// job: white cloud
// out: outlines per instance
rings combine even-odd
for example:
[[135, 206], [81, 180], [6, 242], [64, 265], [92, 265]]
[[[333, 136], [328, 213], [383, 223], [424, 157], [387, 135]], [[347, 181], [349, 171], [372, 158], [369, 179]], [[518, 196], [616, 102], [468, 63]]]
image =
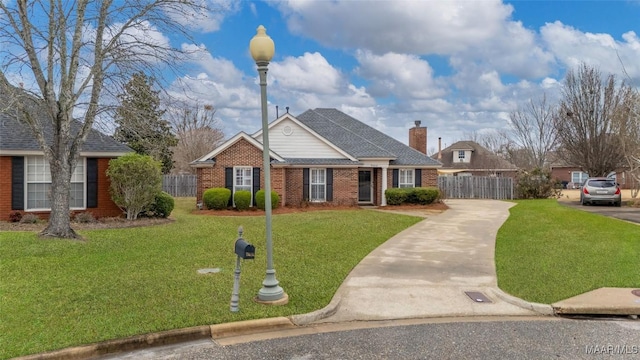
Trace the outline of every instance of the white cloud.
[[379, 56], [367, 51], [357, 51], [356, 56], [359, 63], [356, 73], [370, 82], [369, 91], [373, 96], [386, 97], [391, 95], [413, 99], [428, 99], [443, 96], [448, 92], [433, 78], [434, 74], [432, 69], [428, 62], [421, 59], [414, 55], [390, 53]]
[[287, 18], [288, 26], [292, 32], [315, 39], [326, 46], [342, 48], [364, 48], [378, 54], [390, 52], [424, 54], [434, 53], [447, 54], [463, 50], [469, 46], [490, 39], [501, 31], [501, 24], [512, 12], [512, 7], [497, 0], [478, 1], [379, 1], [374, 3], [363, 1], [320, 1], [290, 0], [277, 3], [280, 9]]
[[544, 43], [567, 68], [579, 66], [583, 62], [597, 67], [605, 74], [615, 74], [620, 78], [627, 78], [623, 71], [623, 67], [633, 82], [640, 82], [640, 64], [637, 60], [640, 56], [640, 41], [636, 33], [632, 31], [627, 32], [622, 35], [622, 40], [616, 40], [611, 34], [583, 32], [557, 21], [543, 26], [540, 31]]
[[465, 63], [472, 62], [488, 71], [496, 70], [502, 73], [533, 79], [546, 76], [554, 70], [555, 60], [553, 55], [540, 46], [536, 32], [525, 28], [522, 23], [511, 20], [513, 7], [498, 0], [482, 1], [455, 0], [451, 1], [379, 1], [373, 7], [369, 1], [319, 1], [291, 0], [276, 3], [287, 20], [289, 28], [293, 33], [314, 39], [326, 46], [348, 50], [356, 49], [377, 55], [392, 53], [418, 56], [435, 54], [454, 57]]
[[317, 53], [306, 53], [302, 56], [296, 58], [292, 57], [286, 57], [283, 61], [270, 64], [269, 69], [270, 76], [276, 85], [285, 89], [293, 91], [308, 92], [325, 95], [330, 94], [336, 94], [344, 85], [344, 77], [339, 70], [330, 65], [327, 61], [321, 54]]

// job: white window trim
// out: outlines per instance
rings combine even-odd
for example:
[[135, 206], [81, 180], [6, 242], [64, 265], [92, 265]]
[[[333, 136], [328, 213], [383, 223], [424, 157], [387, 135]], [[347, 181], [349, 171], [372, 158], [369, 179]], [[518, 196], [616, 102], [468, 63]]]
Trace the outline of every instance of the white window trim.
[[[584, 182], [589, 176], [588, 174], [582, 171], [572, 171], [571, 174], [571, 181], [574, 185], [575, 186], [581, 186]], [[574, 180], [574, 174], [582, 174], [584, 175], [580, 175], [580, 181], [576, 183], [576, 182], [572, 181]]]
[[[326, 202], [327, 188], [326, 186], [327, 182], [327, 175], [326, 168], [309, 168], [309, 202]], [[323, 186], [323, 198], [313, 199], [313, 186]], [[315, 171], [323, 171], [323, 176], [324, 182], [314, 182], [314, 178], [313, 173]]]
[[[25, 212], [47, 212], [51, 211], [51, 208], [29, 208], [28, 187], [29, 184], [52, 184], [51, 181], [28, 181], [28, 165], [30, 159], [39, 158], [46, 162], [45, 156], [37, 155], [24, 156], [24, 172], [23, 176], [24, 180], [24, 195], [23, 201]], [[83, 172], [81, 177], [82, 181], [78, 182], [71, 182], [74, 183], [78, 183], [82, 184], [83, 201], [81, 207], [70, 207], [70, 210], [86, 210], [87, 196], [87, 166], [85, 157], [81, 157], [78, 161], [79, 164], [82, 164]], [[75, 167], [74, 174], [78, 167]], [[50, 174], [48, 178], [52, 178]], [[48, 168], [48, 163], [46, 165]]]
[[[398, 176], [398, 187], [401, 188], [411, 188], [415, 187], [415, 169], [399, 169]], [[410, 182], [404, 181], [407, 176], [403, 176], [403, 172], [407, 172], [410, 176]]]
[[[236, 166], [234, 167], [233, 168], [233, 191], [231, 195], [232, 197], [232, 201], [234, 208], [235, 206], [235, 201], [233, 201], [233, 197], [236, 191], [237, 191], [236, 186], [244, 188], [248, 185], [244, 185], [238, 186], [236, 182], [237, 178], [236, 171], [242, 169], [243, 171], [248, 169], [249, 171], [249, 190], [251, 194], [251, 198], [253, 198], [253, 167], [249, 166]], [[243, 179], [244, 177], [244, 171], [243, 173]], [[252, 205], [252, 201], [250, 205], [251, 207]], [[245, 190], [243, 189], [238, 189], [241, 190]]]

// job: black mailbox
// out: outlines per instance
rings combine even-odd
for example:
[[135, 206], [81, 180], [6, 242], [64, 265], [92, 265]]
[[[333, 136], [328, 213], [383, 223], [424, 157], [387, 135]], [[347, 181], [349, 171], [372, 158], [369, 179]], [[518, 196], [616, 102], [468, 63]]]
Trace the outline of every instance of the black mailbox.
[[255, 255], [255, 247], [247, 242], [244, 239], [240, 238], [236, 240], [235, 245], [235, 252], [237, 256], [243, 259], [254, 259]]

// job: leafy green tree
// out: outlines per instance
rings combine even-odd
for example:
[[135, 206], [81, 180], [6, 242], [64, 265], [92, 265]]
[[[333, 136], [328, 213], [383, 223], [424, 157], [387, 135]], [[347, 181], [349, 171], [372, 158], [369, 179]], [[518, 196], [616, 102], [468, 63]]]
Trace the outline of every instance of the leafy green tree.
[[116, 139], [126, 144], [138, 153], [144, 155], [149, 155], [162, 163], [162, 173], [169, 173], [173, 167], [173, 154], [172, 147], [178, 145], [178, 139], [171, 132], [170, 124], [162, 118], [165, 112], [162, 108], [158, 90], [153, 90], [154, 79], [142, 73], [136, 73], [125, 86], [123, 93], [119, 95], [120, 105], [116, 110], [116, 122], [118, 126], [114, 135]]
[[148, 155], [143, 155], [131, 153], [110, 161], [107, 175], [110, 179], [111, 183], [110, 188], [112, 199], [122, 210], [126, 212], [128, 220], [135, 220], [140, 213], [154, 202], [157, 196], [162, 190], [162, 179], [161, 166], [160, 162], [155, 160]]

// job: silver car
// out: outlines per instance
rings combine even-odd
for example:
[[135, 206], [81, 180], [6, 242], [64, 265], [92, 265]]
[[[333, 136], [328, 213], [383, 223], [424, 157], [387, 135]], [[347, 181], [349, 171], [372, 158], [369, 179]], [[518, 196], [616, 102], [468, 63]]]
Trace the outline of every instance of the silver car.
[[588, 178], [583, 184], [581, 188], [580, 199], [580, 204], [585, 205], [599, 203], [603, 203], [612, 204], [618, 207], [621, 207], [621, 191], [618, 185], [614, 179], [602, 177], [595, 178]]

